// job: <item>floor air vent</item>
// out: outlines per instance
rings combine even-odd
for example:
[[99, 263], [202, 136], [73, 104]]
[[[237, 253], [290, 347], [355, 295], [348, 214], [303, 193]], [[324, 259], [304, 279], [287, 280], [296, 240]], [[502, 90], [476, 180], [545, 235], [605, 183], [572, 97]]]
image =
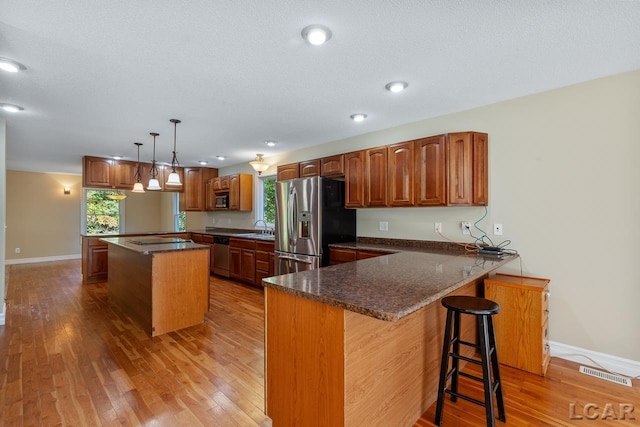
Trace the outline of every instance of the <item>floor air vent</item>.
[[593, 369], [589, 367], [580, 366], [579, 372], [584, 374], [603, 379], [612, 382], [619, 384], [625, 385], [632, 388], [632, 382], [630, 378], [625, 377], [618, 375]]

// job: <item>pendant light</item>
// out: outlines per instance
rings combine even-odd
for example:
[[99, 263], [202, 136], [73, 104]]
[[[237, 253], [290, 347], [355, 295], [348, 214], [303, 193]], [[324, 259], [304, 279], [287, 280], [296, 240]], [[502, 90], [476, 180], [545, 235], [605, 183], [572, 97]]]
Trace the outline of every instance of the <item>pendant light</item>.
[[156, 164], [155, 157], [155, 146], [156, 138], [160, 134], [151, 131], [150, 135], [153, 136], [153, 157], [150, 172], [151, 177], [147, 186], [147, 190], [161, 190], [158, 179], [157, 180], [158, 172], [158, 168]]
[[172, 170], [168, 177], [167, 181], [166, 181], [165, 185], [175, 187], [182, 186], [179, 175], [176, 171], [176, 165], [179, 166], [179, 163], [177, 159], [176, 152], [176, 140], [177, 124], [182, 122], [177, 119], [169, 119], [174, 125], [174, 137], [173, 156], [171, 164]]
[[106, 197], [112, 200], [116, 200], [119, 201], [125, 199], [127, 196], [122, 191], [118, 190], [116, 191], [114, 191], [106, 195]]
[[137, 162], [136, 169], [134, 174], [134, 178], [136, 181], [131, 192], [136, 193], [145, 193], [142, 183], [142, 177], [140, 161], [140, 147], [144, 144], [137, 142], [133, 144], [137, 146]]
[[258, 172], [258, 175], [261, 175], [261, 173], [268, 169], [270, 165], [264, 162], [263, 155], [264, 154], [256, 154], [256, 158], [252, 161], [248, 163], [253, 167], [254, 170]]

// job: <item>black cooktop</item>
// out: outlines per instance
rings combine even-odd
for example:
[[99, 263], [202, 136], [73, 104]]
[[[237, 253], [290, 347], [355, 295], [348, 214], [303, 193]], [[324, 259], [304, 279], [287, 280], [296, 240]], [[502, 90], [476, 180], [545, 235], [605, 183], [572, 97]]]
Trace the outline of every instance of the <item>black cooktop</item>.
[[139, 245], [143, 245], [166, 244], [170, 244], [190, 242], [190, 240], [186, 240], [181, 238], [169, 237], [165, 238], [159, 237], [147, 237], [149, 238], [144, 238], [128, 239], [127, 242]]

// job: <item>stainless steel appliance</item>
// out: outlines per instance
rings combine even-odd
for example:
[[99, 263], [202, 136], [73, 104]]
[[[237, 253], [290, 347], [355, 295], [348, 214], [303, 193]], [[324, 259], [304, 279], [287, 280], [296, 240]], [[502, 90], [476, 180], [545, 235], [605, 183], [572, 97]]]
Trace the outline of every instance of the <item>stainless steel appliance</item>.
[[329, 254], [328, 245], [332, 243], [356, 241], [356, 210], [344, 209], [344, 182], [320, 177], [309, 177], [276, 182], [275, 259], [275, 273], [279, 275], [300, 271], [315, 269], [329, 264]]
[[225, 277], [229, 277], [229, 237], [225, 236], [218, 236], [214, 235], [214, 243], [213, 247], [214, 255], [214, 273]]
[[228, 194], [216, 194], [215, 197], [215, 208], [218, 209], [224, 209], [228, 208], [228, 204], [229, 196]]

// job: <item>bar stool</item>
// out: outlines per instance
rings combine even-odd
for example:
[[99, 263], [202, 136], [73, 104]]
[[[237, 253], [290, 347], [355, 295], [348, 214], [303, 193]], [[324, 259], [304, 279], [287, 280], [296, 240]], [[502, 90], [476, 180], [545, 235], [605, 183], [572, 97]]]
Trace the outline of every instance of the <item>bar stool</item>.
[[[443, 298], [441, 302], [443, 306], [447, 308], [447, 313], [444, 337], [435, 420], [436, 425], [441, 425], [443, 414], [445, 392], [451, 395], [451, 400], [455, 402], [458, 397], [481, 406], [485, 407], [487, 427], [495, 427], [493, 396], [495, 392], [498, 410], [498, 418], [502, 423], [506, 421], [496, 348], [492, 316], [500, 312], [500, 306], [496, 303], [484, 298], [468, 296], [453, 296]], [[460, 314], [472, 315], [477, 317], [478, 326], [479, 344], [467, 342], [460, 339]], [[464, 376], [483, 383], [484, 387], [484, 402], [462, 394], [458, 392], [458, 375]], [[478, 377], [459, 370], [459, 359], [482, 366], [483, 377]], [[460, 354], [460, 344], [476, 348], [481, 353], [481, 360], [466, 357]], [[446, 386], [449, 378], [451, 378], [451, 386], [448, 390]], [[452, 360], [452, 367], [449, 371], [449, 356]], [[493, 382], [491, 378], [490, 366], [493, 373]], [[453, 345], [453, 351], [449, 351]]]

